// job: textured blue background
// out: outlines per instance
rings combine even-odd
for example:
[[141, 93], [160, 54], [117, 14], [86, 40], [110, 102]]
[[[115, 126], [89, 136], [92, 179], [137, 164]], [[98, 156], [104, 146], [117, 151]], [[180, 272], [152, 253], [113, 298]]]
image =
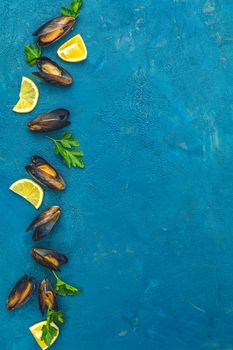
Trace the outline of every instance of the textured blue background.
[[[17, 1], [1, 0], [0, 91], [0, 159], [1, 181], [0, 201], [1, 209], [1, 265], [0, 322], [1, 350], [36, 350], [37, 346], [27, 328], [41, 319], [36, 298], [18, 311], [10, 313], [5, 310], [5, 301], [10, 289], [22, 274], [31, 272], [37, 278], [47, 277], [47, 272], [32, 261], [29, 252], [33, 244], [25, 230], [37, 211], [7, 189], [14, 180], [26, 176], [24, 166], [32, 155], [38, 154], [53, 162], [61, 171], [69, 185], [64, 193], [46, 192], [43, 208], [57, 204], [63, 207], [63, 216], [56, 230], [41, 244], [66, 252], [71, 262], [62, 269], [62, 278], [85, 288], [82, 297], [61, 299], [60, 303], [67, 315], [67, 323], [53, 350], [109, 350], [233, 350], [233, 167], [232, 163], [233, 151], [233, 7], [228, 0], [166, 0], [125, 1], [113, 0], [86, 0], [75, 33], [81, 33], [87, 45], [89, 56], [87, 61], [79, 64], [64, 64], [76, 79], [71, 89], [61, 89], [40, 83], [41, 98], [37, 109], [30, 115], [17, 115], [10, 111], [17, 100], [22, 75], [30, 76], [32, 69], [24, 63], [23, 44], [32, 42], [31, 33], [45, 21], [57, 15], [64, 0]], [[31, 117], [56, 107], [65, 107], [71, 109], [71, 129], [80, 140], [85, 156], [86, 170], [68, 170], [54, 154], [51, 143], [44, 136], [31, 134], [24, 126]], [[56, 50], [65, 39], [45, 51], [48, 56], [54, 59]]]

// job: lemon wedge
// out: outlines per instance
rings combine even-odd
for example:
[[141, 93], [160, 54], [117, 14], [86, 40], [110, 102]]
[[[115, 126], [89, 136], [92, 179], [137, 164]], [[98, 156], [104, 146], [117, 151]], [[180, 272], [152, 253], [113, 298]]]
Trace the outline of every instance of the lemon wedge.
[[67, 62], [79, 62], [85, 60], [87, 57], [87, 50], [84, 42], [80, 34], [78, 34], [70, 39], [66, 42], [58, 49], [57, 53], [59, 57], [63, 60]]
[[[45, 342], [41, 340], [42, 332], [42, 327], [48, 322], [46, 321], [42, 321], [30, 327], [29, 329], [31, 332], [33, 336], [42, 350], [44, 350], [48, 349], [48, 347], [45, 343]], [[52, 326], [57, 329], [57, 334], [53, 339], [51, 343], [51, 345], [55, 342], [59, 335], [59, 328], [57, 327], [55, 323], [51, 323]]]
[[19, 113], [28, 113], [34, 110], [38, 102], [39, 96], [39, 92], [38, 88], [34, 82], [30, 79], [26, 77], [22, 77], [21, 87], [20, 89], [19, 100], [15, 106], [14, 105], [13, 111]]
[[10, 186], [10, 190], [17, 194], [21, 196], [29, 202], [37, 209], [41, 206], [44, 196], [44, 192], [40, 185], [33, 181], [34, 180], [26, 179], [20, 179], [16, 181]]

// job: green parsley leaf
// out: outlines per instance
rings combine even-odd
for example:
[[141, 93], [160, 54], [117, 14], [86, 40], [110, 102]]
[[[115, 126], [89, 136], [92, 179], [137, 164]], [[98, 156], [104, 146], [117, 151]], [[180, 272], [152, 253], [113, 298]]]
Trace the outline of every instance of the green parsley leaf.
[[61, 311], [55, 311], [51, 309], [49, 309], [48, 312], [47, 316], [47, 320], [49, 319], [50, 324], [52, 322], [53, 322], [57, 324], [57, 323], [59, 324], [63, 324], [65, 322], [64, 317], [64, 312], [60, 310]]
[[54, 142], [55, 146], [55, 153], [63, 158], [64, 162], [69, 168], [74, 167], [78, 167], [83, 169], [85, 166], [83, 161], [82, 158], [85, 154], [79, 150], [81, 149], [75, 148], [80, 146], [80, 144], [78, 140], [73, 137], [71, 132], [66, 132], [68, 133], [63, 134], [61, 138], [62, 139], [56, 140], [50, 137], [47, 137]]
[[51, 325], [51, 324], [47, 322], [42, 328], [42, 331], [41, 340], [45, 342], [45, 343], [49, 348], [51, 345], [52, 341], [56, 336], [58, 332], [56, 328]]
[[68, 148], [76, 147], [80, 146], [80, 144], [73, 136], [72, 138], [72, 133], [70, 132], [66, 132], [68, 133], [62, 134], [62, 139], [60, 140], [60, 144], [61, 143], [63, 147]]
[[61, 280], [56, 274], [54, 271], [52, 271], [56, 280], [56, 286], [55, 291], [58, 295], [63, 296], [73, 296], [77, 295], [81, 293], [81, 289], [77, 288], [74, 287]]
[[46, 321], [47, 321], [45, 325], [42, 327], [42, 331], [41, 340], [44, 341], [47, 346], [50, 347], [51, 345], [52, 340], [57, 336], [58, 330], [51, 324], [53, 323], [58, 324], [62, 324], [65, 322], [64, 319], [64, 312], [62, 311], [56, 311], [49, 309], [48, 309]]
[[71, 4], [68, 8], [64, 7], [61, 8], [61, 14], [64, 16], [71, 16], [75, 18], [76, 18], [80, 15], [80, 11], [79, 11], [82, 6], [83, 2], [83, 0], [72, 0]]
[[70, 9], [63, 7], [61, 9], [61, 14], [64, 16], [69, 16], [67, 17], [72, 16], [72, 11]]
[[34, 65], [36, 63], [38, 59], [41, 55], [41, 48], [36, 44], [32, 44], [34, 45], [26, 45], [24, 46], [24, 50], [26, 58], [27, 63], [30, 65]]
[[62, 135], [63, 140], [66, 140], [72, 137], [72, 133], [71, 132], [67, 132]]

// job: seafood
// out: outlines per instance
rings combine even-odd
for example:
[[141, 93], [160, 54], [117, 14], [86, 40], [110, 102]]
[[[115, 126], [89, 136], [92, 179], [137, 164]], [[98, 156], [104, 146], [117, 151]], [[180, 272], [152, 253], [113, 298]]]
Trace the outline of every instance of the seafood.
[[37, 61], [37, 66], [40, 70], [42, 72], [33, 72], [32, 74], [41, 80], [51, 84], [63, 86], [68, 86], [72, 84], [73, 80], [72, 76], [62, 67], [60, 65], [46, 57], [40, 57]]
[[34, 219], [27, 229], [26, 232], [33, 230], [34, 230], [34, 233], [32, 238], [34, 241], [38, 241], [42, 239], [49, 234], [57, 222], [61, 214], [61, 208], [58, 206], [53, 206], [43, 211], [39, 216]]
[[56, 271], [60, 271], [60, 266], [67, 263], [68, 262], [68, 258], [63, 254], [49, 249], [41, 248], [33, 248], [31, 252], [32, 257], [36, 260], [37, 263], [51, 270]]
[[26, 171], [30, 174], [37, 180], [45, 186], [51, 189], [56, 190], [63, 190], [66, 188], [66, 184], [63, 178], [54, 167], [41, 157], [37, 156], [33, 156], [31, 159], [31, 163], [25, 167]]
[[39, 304], [42, 316], [43, 315], [44, 315], [45, 308], [51, 309], [57, 311], [58, 309], [58, 304], [56, 299], [56, 295], [51, 283], [48, 279], [45, 279], [40, 282], [38, 290]]
[[29, 301], [33, 295], [35, 288], [35, 284], [34, 279], [26, 275], [20, 279], [12, 290], [7, 300], [7, 309], [10, 310], [14, 310], [18, 308], [19, 308]]
[[30, 131], [37, 132], [49, 132], [61, 129], [71, 124], [68, 120], [70, 113], [68, 110], [64, 109], [56, 109], [40, 115], [37, 117], [33, 119], [28, 123], [28, 127]]
[[72, 30], [75, 25], [76, 21], [74, 17], [68, 16], [61, 16], [53, 19], [47, 22], [39, 28], [33, 33], [33, 35], [38, 37], [38, 44], [41, 46], [47, 46], [54, 43], [58, 40], [62, 38], [66, 35]]

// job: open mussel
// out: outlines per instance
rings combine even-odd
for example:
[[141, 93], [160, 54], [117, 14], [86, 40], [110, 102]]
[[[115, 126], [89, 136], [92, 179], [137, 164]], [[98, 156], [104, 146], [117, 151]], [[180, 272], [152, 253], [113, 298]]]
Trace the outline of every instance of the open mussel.
[[73, 80], [72, 76], [62, 67], [60, 65], [46, 57], [41, 57], [36, 61], [37, 66], [40, 70], [40, 72], [33, 72], [32, 74], [41, 80], [54, 85], [64, 86], [68, 86], [72, 84]]
[[75, 18], [70, 16], [61, 16], [53, 19], [49, 21], [36, 30], [33, 34], [33, 35], [38, 37], [38, 44], [41, 46], [47, 46], [53, 43], [62, 38], [70, 32], [73, 28], [76, 22]]
[[40, 282], [38, 290], [39, 304], [42, 316], [43, 316], [46, 308], [49, 309], [56, 311], [58, 310], [58, 304], [56, 299], [56, 295], [51, 283], [48, 279], [45, 279]]
[[31, 159], [31, 163], [25, 167], [25, 168], [29, 174], [30, 174], [37, 180], [41, 183], [48, 188], [55, 190], [64, 190], [66, 186], [66, 184], [63, 178], [54, 167], [41, 157], [37, 156], [33, 156]]
[[14, 310], [21, 307], [22, 306], [30, 300], [33, 295], [35, 288], [35, 284], [34, 280], [30, 277], [26, 275], [20, 279], [12, 290], [7, 300], [7, 309], [10, 310]]
[[28, 123], [28, 127], [30, 131], [43, 133], [44, 132], [49, 132], [61, 129], [69, 125], [70, 125], [70, 123], [68, 119], [70, 114], [68, 110], [60, 108], [40, 115], [33, 119]]
[[39, 216], [35, 218], [27, 229], [26, 232], [33, 230], [34, 230], [34, 233], [32, 238], [34, 241], [38, 241], [42, 239], [46, 236], [50, 234], [51, 231], [57, 222], [61, 214], [61, 208], [58, 206], [53, 206], [43, 211]]
[[60, 271], [60, 266], [67, 263], [68, 262], [68, 258], [63, 254], [49, 249], [39, 248], [33, 248], [31, 252], [32, 257], [36, 260], [37, 263], [51, 270], [56, 271]]

